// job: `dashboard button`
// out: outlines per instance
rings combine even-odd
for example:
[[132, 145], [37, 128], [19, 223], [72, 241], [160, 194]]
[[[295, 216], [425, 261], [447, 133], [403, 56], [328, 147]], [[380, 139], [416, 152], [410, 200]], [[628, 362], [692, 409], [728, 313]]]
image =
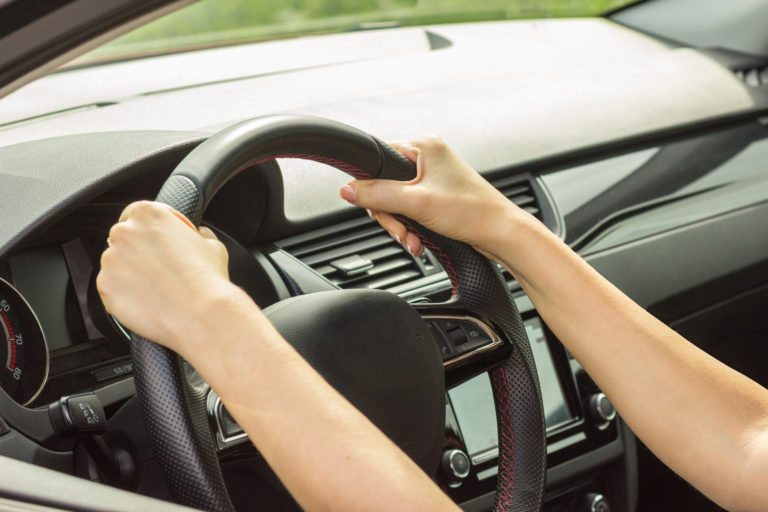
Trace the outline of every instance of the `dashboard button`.
[[589, 414], [596, 423], [600, 424], [604, 424], [613, 420], [616, 415], [616, 410], [604, 393], [600, 392], [592, 395], [589, 400]]
[[483, 344], [487, 343], [492, 341], [489, 335], [485, 331], [475, 324], [468, 322], [468, 326], [466, 330], [468, 340], [475, 343], [479, 342]]
[[441, 459], [441, 465], [440, 467], [443, 479], [452, 487], [456, 487], [460, 485], [462, 481], [469, 476], [471, 468], [471, 463], [468, 455], [464, 450], [456, 448], [446, 448], [443, 452]]
[[475, 321], [464, 318], [437, 318], [425, 319], [439, 346], [444, 360], [468, 353], [480, 347], [493, 343], [493, 339], [486, 330]]
[[435, 320], [430, 320], [426, 322], [436, 342], [440, 351], [444, 361], [452, 357], [455, 353], [455, 351], [451, 345], [447, 342], [443, 333], [440, 327]]
[[447, 338], [452, 345], [456, 347], [466, 342], [467, 340], [467, 334], [459, 327], [455, 327], [447, 331]]
[[588, 493], [582, 501], [578, 510], [586, 512], [610, 512], [610, 506], [604, 495], [597, 493]]

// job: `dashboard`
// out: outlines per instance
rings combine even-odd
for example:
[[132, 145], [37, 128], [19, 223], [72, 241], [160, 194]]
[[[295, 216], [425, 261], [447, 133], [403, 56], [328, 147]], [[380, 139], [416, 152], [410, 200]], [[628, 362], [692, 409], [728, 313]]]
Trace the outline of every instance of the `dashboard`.
[[[105, 76], [103, 91], [125, 99], [86, 108], [75, 91], [77, 110], [4, 128], [0, 159], [0, 294], [1, 340], [0, 415], [18, 435], [0, 435], [0, 453], [96, 481], [100, 477], [76, 441], [60, 437], [47, 426], [47, 406], [65, 396], [93, 392], [102, 399], [108, 419], [105, 441], [133, 454], [141, 475], [129, 489], [167, 499], [147, 434], [138, 420], [127, 335], [105, 312], [94, 285], [108, 230], [126, 204], [139, 199], [152, 199], [176, 164], [213, 131], [240, 119], [280, 110], [326, 116], [362, 127], [377, 136], [401, 139], [437, 131], [510, 200], [533, 214], [629, 296], [696, 343], [759, 382], [768, 385], [768, 373], [758, 363], [767, 350], [760, 341], [768, 300], [768, 127], [765, 118], [744, 113], [768, 97], [762, 88], [750, 89], [728, 63], [689, 48], [676, 48], [603, 19], [448, 26], [388, 33], [338, 35], [339, 51], [361, 51], [400, 36], [417, 52], [390, 54], [380, 49], [375, 58], [352, 63], [345, 58], [306, 70], [270, 69], [260, 52], [294, 52], [297, 41], [254, 46], [237, 79], [223, 75], [203, 86], [188, 86], [206, 64], [242, 47], [165, 57], [185, 71], [155, 79], [153, 94], [136, 92], [125, 78], [159, 62], [115, 63], [109, 70], [89, 69], [59, 73], [12, 94], [3, 105], [10, 112], [47, 88], [62, 87], [77, 74]], [[391, 291], [413, 303], [442, 301], [451, 293], [448, 277], [432, 254], [413, 259], [363, 213], [336, 198], [345, 175], [318, 163], [281, 159], [248, 169], [224, 186], [207, 211], [204, 223], [212, 227], [230, 251], [230, 276], [263, 308], [294, 295], [341, 288], [373, 288]], [[579, 364], [557, 340], [509, 274], [508, 285], [522, 314], [539, 373], [547, 425], [547, 512], [574, 511], [600, 496], [614, 510], [636, 511], [641, 493], [637, 474], [657, 467], [638, 456], [634, 436]], [[491, 510], [498, 459], [496, 420], [488, 376], [483, 374], [446, 392], [445, 464], [437, 481], [467, 511]], [[251, 482], [258, 490], [280, 487], [248, 441], [225, 447], [221, 460], [229, 482]], [[479, 48], [534, 45], [536, 50], [492, 67], [499, 54]], [[352, 256], [370, 263], [364, 272], [347, 274], [335, 263]], [[405, 67], [415, 78], [407, 83], [381, 71]], [[63, 99], [48, 95], [39, 108], [55, 112]], [[246, 509], [251, 495], [235, 491], [232, 498]], [[564, 69], [574, 72], [566, 88], [556, 76]], [[741, 343], [726, 342], [729, 333], [741, 333]], [[436, 33], [451, 45], [434, 47]], [[290, 502], [283, 489], [274, 503]], [[579, 41], [563, 54], [564, 41]], [[542, 70], [543, 60], [558, 73]], [[194, 113], [183, 106], [200, 105]]]

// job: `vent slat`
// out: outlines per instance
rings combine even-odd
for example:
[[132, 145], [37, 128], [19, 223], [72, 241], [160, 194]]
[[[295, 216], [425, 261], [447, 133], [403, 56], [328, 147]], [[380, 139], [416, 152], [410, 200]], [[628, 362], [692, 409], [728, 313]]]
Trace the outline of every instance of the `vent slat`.
[[376, 236], [363, 239], [351, 244], [341, 245], [329, 250], [322, 251], [305, 257], [299, 257], [303, 262], [310, 266], [314, 266], [332, 261], [347, 256], [355, 254], [361, 254], [367, 251], [395, 243], [392, 238], [380, 231]]
[[751, 68], [739, 70], [735, 72], [736, 76], [747, 85], [751, 87], [761, 87], [768, 86], [768, 67], [754, 67]]
[[537, 203], [537, 200], [532, 188], [531, 184], [527, 179], [521, 180], [519, 176], [509, 176], [511, 177], [502, 178], [491, 182], [500, 192], [522, 209], [533, 215], [541, 220], [541, 211]]
[[507, 196], [513, 203], [520, 207], [526, 206], [531, 204], [535, 204], [535, 199], [532, 195], [522, 194], [523, 195]]
[[287, 249], [296, 257], [303, 258], [308, 255], [321, 251], [329, 250], [353, 242], [381, 234], [381, 229], [377, 226], [372, 226], [369, 228], [357, 231], [344, 233], [337, 236], [323, 238], [312, 243]]
[[380, 280], [381, 276], [391, 273], [400, 269], [406, 269], [412, 265], [412, 260], [408, 258], [398, 258], [376, 266], [367, 272], [351, 278], [344, 278], [340, 276], [334, 276], [331, 280], [342, 287], [360, 287], [373, 280]]
[[[381, 289], [424, 277], [422, 269], [411, 256], [371, 219], [361, 218], [320, 229], [314, 232], [296, 236], [276, 243], [277, 246], [287, 251], [330, 281], [343, 288], [374, 288]], [[356, 275], [348, 276], [334, 267], [331, 263], [356, 255], [374, 263], [373, 268]]]
[[365, 287], [371, 289], [386, 289], [408, 281], [414, 280], [423, 277], [419, 271], [412, 270], [405, 271], [390, 275], [385, 278], [374, 281], [366, 284]]
[[523, 207], [522, 209], [527, 212], [534, 216], [539, 217], [540, 211], [538, 208], [534, 207]]
[[516, 195], [525, 194], [530, 194], [530, 187], [526, 184], [522, 185], [513, 186], [505, 187], [500, 187], [498, 188], [500, 192], [507, 197], [511, 197]]

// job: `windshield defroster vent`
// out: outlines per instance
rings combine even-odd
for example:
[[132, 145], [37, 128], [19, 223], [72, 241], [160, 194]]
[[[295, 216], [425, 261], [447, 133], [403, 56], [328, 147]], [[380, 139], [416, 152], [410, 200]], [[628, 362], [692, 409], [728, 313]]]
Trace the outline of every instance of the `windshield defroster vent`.
[[277, 242], [276, 246], [292, 255], [334, 284], [342, 288], [364, 288], [387, 289], [442, 271], [431, 254], [418, 259], [411, 256], [380, 227], [376, 221], [366, 216]]

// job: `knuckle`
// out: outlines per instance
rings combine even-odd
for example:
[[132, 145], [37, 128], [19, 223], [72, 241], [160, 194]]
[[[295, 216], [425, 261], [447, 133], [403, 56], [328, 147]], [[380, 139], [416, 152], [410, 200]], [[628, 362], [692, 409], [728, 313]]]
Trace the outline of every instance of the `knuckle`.
[[436, 135], [430, 135], [423, 137], [414, 142], [414, 145], [420, 148], [422, 151], [434, 153], [441, 153], [447, 151], [448, 146], [442, 138]]
[[166, 208], [159, 203], [145, 200], [136, 202], [133, 210], [135, 217], [154, 220], [162, 216], [165, 212]]
[[130, 226], [125, 223], [119, 223], [112, 226], [109, 232], [109, 237], [113, 244], [119, 241], [123, 241], [129, 234], [131, 230]]
[[374, 182], [362, 182], [357, 184], [356, 189], [357, 203], [370, 209], [377, 209], [381, 203], [381, 190]]
[[370, 193], [369, 196], [368, 201], [373, 208], [378, 208], [382, 205], [384, 200], [382, 187], [374, 186], [367, 187]]
[[104, 272], [99, 272], [96, 278], [96, 288], [103, 301], [108, 295], [108, 282], [106, 278], [103, 273]]
[[221, 255], [229, 257], [228, 256], [228, 252], [225, 245], [221, 242], [215, 239], [210, 241], [213, 245], [216, 251]]

